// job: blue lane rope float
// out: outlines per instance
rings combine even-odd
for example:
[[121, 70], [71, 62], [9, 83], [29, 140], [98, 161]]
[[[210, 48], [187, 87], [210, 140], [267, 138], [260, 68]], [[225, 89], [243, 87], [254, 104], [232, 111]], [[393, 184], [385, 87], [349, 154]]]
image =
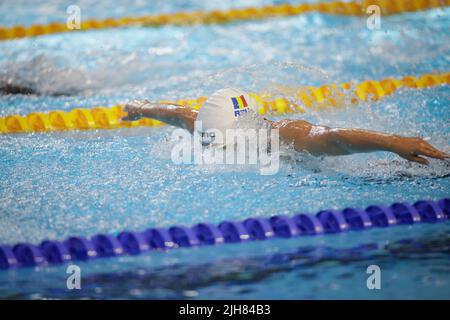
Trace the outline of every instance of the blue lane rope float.
[[416, 202], [412, 205], [408, 203], [395, 203], [389, 206], [373, 205], [369, 206], [365, 209], [355, 208], [346, 208], [342, 210], [323, 210], [314, 215], [301, 213], [292, 216], [276, 215], [268, 218], [260, 217], [254, 217], [248, 218], [243, 221], [225, 221], [217, 225], [209, 223], [198, 223], [192, 227], [180, 226], [173, 226], [169, 228], [151, 228], [142, 232], [124, 231], [115, 236], [106, 234], [98, 234], [88, 238], [80, 236], [72, 236], [63, 241], [47, 240], [38, 245], [27, 243], [19, 243], [15, 245], [0, 245], [0, 269], [7, 269], [21, 267], [29, 267], [60, 264], [72, 261], [86, 261], [98, 258], [119, 256], [124, 254], [131, 255], [137, 255], [152, 250], [162, 251], [176, 248], [215, 245], [226, 243], [239, 243], [276, 238], [288, 238], [300, 236], [340, 233], [350, 231], [359, 231], [374, 228], [383, 228], [396, 225], [406, 225], [418, 223], [435, 223], [450, 219], [450, 197], [436, 201], [425, 200]]

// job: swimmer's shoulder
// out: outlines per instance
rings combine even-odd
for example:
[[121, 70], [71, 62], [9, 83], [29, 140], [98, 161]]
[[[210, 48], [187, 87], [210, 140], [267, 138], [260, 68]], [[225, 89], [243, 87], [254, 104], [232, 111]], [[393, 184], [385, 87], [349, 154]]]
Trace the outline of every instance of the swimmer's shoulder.
[[298, 129], [303, 130], [307, 130], [309, 131], [313, 125], [310, 123], [304, 120], [298, 120], [284, 119], [282, 120], [276, 121], [271, 123], [272, 128], [277, 129], [290, 129], [294, 130]]

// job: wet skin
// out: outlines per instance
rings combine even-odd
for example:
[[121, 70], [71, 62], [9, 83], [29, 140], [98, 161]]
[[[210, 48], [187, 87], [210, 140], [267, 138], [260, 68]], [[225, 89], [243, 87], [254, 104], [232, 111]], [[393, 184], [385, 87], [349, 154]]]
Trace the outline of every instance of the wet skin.
[[[270, 123], [272, 128], [279, 130], [279, 135], [283, 143], [292, 144], [297, 151], [309, 153], [316, 156], [328, 156], [347, 155], [355, 153], [364, 153], [378, 151], [392, 152], [407, 160], [423, 164], [430, 163], [425, 157], [443, 160], [450, 158], [450, 155], [437, 149], [427, 142], [419, 137], [407, 137], [360, 129], [331, 128], [326, 126], [315, 125], [303, 120], [293, 120], [285, 119], [276, 122], [266, 119]], [[168, 103], [152, 103], [147, 100], [135, 100], [125, 105], [124, 109], [128, 114], [122, 121], [135, 120], [144, 117], [155, 119], [177, 127], [184, 128], [193, 134], [198, 111], [187, 106]]]

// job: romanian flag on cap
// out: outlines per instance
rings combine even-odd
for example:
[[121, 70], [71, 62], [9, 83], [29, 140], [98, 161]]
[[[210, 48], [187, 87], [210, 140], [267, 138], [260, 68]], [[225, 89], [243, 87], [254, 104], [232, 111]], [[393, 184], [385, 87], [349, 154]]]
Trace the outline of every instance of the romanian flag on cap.
[[234, 109], [243, 109], [247, 107], [248, 105], [243, 95], [242, 95], [238, 97], [232, 97], [231, 99], [233, 103]]

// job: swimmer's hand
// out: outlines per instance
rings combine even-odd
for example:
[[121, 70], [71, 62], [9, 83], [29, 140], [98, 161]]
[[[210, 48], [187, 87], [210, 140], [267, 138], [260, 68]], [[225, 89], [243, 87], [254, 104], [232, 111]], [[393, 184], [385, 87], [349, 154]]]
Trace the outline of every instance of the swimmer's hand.
[[443, 160], [450, 158], [450, 154], [444, 152], [437, 149], [430, 144], [424, 140], [418, 137], [396, 137], [395, 141], [392, 145], [392, 151], [396, 153], [401, 157], [407, 160], [427, 165], [430, 162], [422, 156]]
[[125, 105], [123, 109], [126, 113], [127, 111], [127, 116], [123, 117], [120, 121], [133, 121], [141, 119], [143, 116], [143, 110], [144, 106], [148, 106], [150, 103], [150, 101], [146, 99], [144, 100], [133, 100]]
[[160, 121], [170, 125], [185, 129], [192, 133], [194, 132], [194, 126], [198, 111], [187, 106], [171, 102], [151, 102], [148, 100], [134, 100], [124, 105], [123, 111], [127, 112], [127, 116], [123, 117], [120, 121], [134, 121], [144, 117]]

